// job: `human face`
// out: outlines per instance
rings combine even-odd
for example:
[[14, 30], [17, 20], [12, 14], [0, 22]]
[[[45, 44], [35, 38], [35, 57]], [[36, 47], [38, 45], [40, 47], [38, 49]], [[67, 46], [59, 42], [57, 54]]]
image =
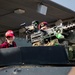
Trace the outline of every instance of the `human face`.
[[10, 44], [12, 44], [13, 40], [14, 42], [14, 37], [7, 36], [9, 37], [6, 37], [7, 42]]
[[42, 28], [41, 26], [41, 30], [43, 30], [47, 29], [47, 26], [43, 26]]

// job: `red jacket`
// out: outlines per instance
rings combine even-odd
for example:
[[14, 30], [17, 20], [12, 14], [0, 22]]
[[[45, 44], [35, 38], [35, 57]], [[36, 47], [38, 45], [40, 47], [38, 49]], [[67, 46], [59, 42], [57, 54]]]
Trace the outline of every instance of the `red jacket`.
[[15, 47], [17, 46], [15, 42], [14, 41], [12, 45], [11, 45], [5, 41], [4, 43], [0, 45], [0, 48], [4, 48]]

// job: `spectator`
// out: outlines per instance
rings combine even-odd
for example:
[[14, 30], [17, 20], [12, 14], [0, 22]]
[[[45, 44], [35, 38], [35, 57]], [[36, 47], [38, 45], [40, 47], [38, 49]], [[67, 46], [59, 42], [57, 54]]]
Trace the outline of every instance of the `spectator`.
[[12, 47], [16, 47], [16, 43], [14, 41], [15, 38], [14, 33], [12, 30], [8, 30], [5, 34], [5, 37], [6, 41], [0, 45], [0, 48], [7, 48]]
[[46, 22], [41, 22], [38, 26], [39, 31], [40, 30], [43, 30], [48, 29], [48, 25], [47, 27], [48, 23]]

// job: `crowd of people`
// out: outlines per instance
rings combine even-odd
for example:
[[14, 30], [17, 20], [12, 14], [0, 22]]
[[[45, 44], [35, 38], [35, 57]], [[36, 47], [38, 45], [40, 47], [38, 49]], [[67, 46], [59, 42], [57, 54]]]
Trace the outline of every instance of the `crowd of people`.
[[[4, 48], [15, 47], [17, 46], [15, 42], [14, 43], [15, 36], [13, 31], [12, 30], [8, 30], [5, 34], [5, 40], [6, 38], [5, 42], [0, 45], [0, 48]], [[33, 26], [33, 29], [32, 30], [34, 33], [40, 31], [44, 32], [44, 35], [45, 33], [46, 35], [45, 30], [50, 29], [50, 27], [48, 27], [48, 23], [44, 21], [40, 23], [38, 22], [40, 21], [35, 20], [33, 22], [32, 20], [31, 26]], [[45, 39], [49, 41], [45, 44], [42, 46], [49, 46], [58, 45], [59, 43], [58, 39], [63, 38], [64, 38], [64, 34], [63, 36], [61, 32], [59, 29], [57, 29], [55, 34], [56, 38], [56, 39], [51, 40]], [[38, 43], [40, 42], [38, 40], [36, 43], [32, 43], [32, 46], [34, 46]], [[25, 35], [30, 35], [30, 36], [32, 35], [28, 33]], [[41, 44], [40, 44], [36, 46], [41, 46]], [[59, 24], [58, 26], [60, 26]], [[61, 24], [61, 26], [62, 26], [62, 25]], [[30, 26], [30, 28], [31, 28], [31, 27]]]
[[[34, 22], [33, 20], [31, 25], [35, 26], [34, 27], [34, 32], [36, 32], [40, 31], [44, 33], [44, 34], [49, 34], [47, 33], [46, 33], [46, 29], [47, 30], [51, 28], [49, 27], [47, 22], [44, 21], [40, 23], [39, 22], [35, 20]], [[63, 38], [65, 37], [62, 35], [60, 30], [59, 30], [54, 34], [56, 37], [56, 39], [51, 40], [45, 39], [49, 41], [46, 42], [49, 42], [43, 45], [44, 46], [52, 46], [56, 44], [57, 46], [59, 44], [58, 39]], [[39, 41], [36, 42], [31, 44], [33, 45], [31, 46], [36, 46], [34, 45], [39, 46], [41, 45]], [[50, 34], [51, 31], [49, 30], [50, 35], [49, 33], [50, 36], [51, 32]], [[44, 36], [45, 36], [46, 35], [44, 35]]]
[[[13, 31], [12, 30], [8, 30], [5, 34], [5, 42], [0, 45], [0, 48], [4, 48], [15, 47], [17, 46], [15, 42], [14, 43], [15, 36]], [[35, 20], [34, 21], [33, 20], [31, 24], [34, 28], [33, 29], [34, 32], [38, 32], [40, 29], [40, 31], [44, 31], [49, 28], [51, 27], [48, 27], [48, 23], [44, 21], [40, 23], [38, 22], [40, 21]], [[46, 44], [43, 45], [45, 46], [50, 46], [56, 44], [54, 43], [58, 43], [58, 41], [59, 40], [55, 39], [50, 42]], [[59, 38], [63, 38], [65, 37], [61, 34], [60, 33], [58, 30], [58, 32], [59, 34], [56, 34], [56, 37]], [[33, 45], [34, 47], [34, 44]]]

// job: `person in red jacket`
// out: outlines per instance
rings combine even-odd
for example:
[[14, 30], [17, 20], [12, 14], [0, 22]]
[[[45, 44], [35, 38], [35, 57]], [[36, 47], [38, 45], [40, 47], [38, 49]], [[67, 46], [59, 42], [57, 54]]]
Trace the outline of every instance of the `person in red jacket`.
[[41, 22], [38, 26], [39, 31], [40, 30], [44, 30], [48, 29], [48, 23], [46, 22]]
[[0, 45], [0, 48], [7, 48], [12, 47], [16, 47], [16, 43], [14, 41], [15, 38], [14, 33], [12, 30], [8, 30], [5, 34], [5, 37], [6, 41]]

